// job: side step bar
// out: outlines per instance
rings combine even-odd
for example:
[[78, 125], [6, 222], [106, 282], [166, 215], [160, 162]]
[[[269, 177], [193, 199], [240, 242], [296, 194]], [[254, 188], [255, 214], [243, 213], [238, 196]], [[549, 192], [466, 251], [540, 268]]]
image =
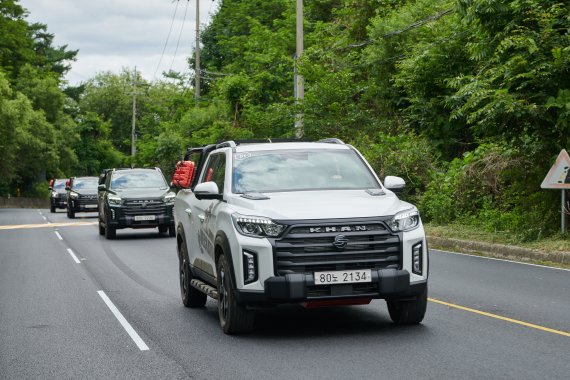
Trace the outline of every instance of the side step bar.
[[190, 283], [191, 286], [204, 293], [208, 296], [216, 300], [218, 300], [218, 294], [217, 289], [206, 283], [197, 279], [192, 279]]

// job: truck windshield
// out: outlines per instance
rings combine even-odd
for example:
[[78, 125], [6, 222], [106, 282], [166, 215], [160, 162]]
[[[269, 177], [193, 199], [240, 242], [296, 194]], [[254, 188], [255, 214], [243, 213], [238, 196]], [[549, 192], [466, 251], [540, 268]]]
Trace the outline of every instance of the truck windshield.
[[311, 151], [303, 150], [288, 150], [245, 152], [238, 152], [233, 154], [232, 193], [301, 191], [316, 190], [365, 189], [381, 188], [378, 182], [360, 157], [353, 150], [324, 150], [320, 149]]
[[113, 174], [111, 182], [111, 189], [120, 189], [143, 188], [163, 188], [167, 187], [166, 181], [160, 172], [154, 171], [133, 171], [129, 172], [117, 172]]
[[76, 190], [96, 190], [98, 185], [98, 181], [96, 177], [90, 177], [88, 178], [77, 178], [73, 181], [72, 188]]

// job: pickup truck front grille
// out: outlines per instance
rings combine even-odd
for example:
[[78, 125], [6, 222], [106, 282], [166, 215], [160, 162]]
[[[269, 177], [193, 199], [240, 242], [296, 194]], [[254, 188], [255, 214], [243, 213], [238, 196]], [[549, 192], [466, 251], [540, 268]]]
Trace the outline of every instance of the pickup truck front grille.
[[129, 216], [142, 215], [157, 215], [161, 214], [163, 215], [167, 213], [167, 208], [165, 203], [160, 199], [131, 199], [124, 202], [122, 210], [124, 214]]
[[381, 222], [363, 222], [363, 223], [341, 224], [343, 225], [322, 223], [318, 225], [295, 225], [289, 228], [285, 235], [275, 241], [276, 263], [276, 275], [282, 275], [293, 273], [309, 273], [321, 271], [368, 269], [401, 268], [401, 244], [399, 234], [394, 234]]
[[78, 206], [92, 205], [97, 204], [97, 195], [79, 195], [79, 196], [75, 201]]

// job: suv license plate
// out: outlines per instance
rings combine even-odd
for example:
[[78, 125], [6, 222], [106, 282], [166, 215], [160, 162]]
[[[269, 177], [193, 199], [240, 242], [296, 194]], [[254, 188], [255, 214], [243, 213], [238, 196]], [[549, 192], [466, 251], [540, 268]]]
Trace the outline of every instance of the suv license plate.
[[365, 269], [363, 270], [337, 271], [317, 272], [314, 273], [315, 285], [341, 284], [352, 283], [362, 283], [371, 282], [371, 269]]
[[138, 216], [134, 216], [134, 220], [137, 221], [146, 221], [155, 220], [156, 218], [156, 216], [154, 215], [136, 215]]
[[88, 209], [93, 209], [98, 207], [98, 205], [96, 204], [89, 204], [85, 205], [85, 208]]

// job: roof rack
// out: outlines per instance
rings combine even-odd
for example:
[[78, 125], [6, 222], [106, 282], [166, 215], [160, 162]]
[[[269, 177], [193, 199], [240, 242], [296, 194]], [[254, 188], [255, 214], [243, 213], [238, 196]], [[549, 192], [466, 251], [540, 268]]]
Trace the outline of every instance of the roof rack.
[[234, 141], [230, 140], [228, 141], [222, 142], [217, 144], [216, 147], [216, 149], [227, 147], [233, 148], [236, 147], [236, 143]]
[[316, 141], [319, 143], [329, 143], [340, 144], [345, 145], [345, 143], [341, 140], [337, 138], [325, 138], [327, 139], [323, 139]]

